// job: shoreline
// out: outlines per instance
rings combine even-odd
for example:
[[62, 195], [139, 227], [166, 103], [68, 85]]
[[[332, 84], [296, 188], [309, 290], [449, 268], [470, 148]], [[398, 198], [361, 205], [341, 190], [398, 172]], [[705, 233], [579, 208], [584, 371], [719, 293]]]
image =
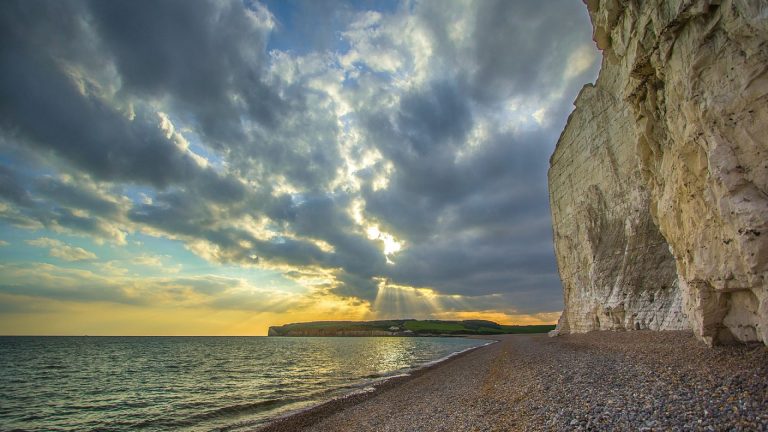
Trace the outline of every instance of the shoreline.
[[379, 382], [369, 385], [373, 389], [369, 391], [354, 390], [347, 394], [339, 396], [312, 406], [285, 413], [256, 428], [253, 432], [267, 432], [290, 431], [308, 427], [348, 407], [354, 406], [373, 398], [386, 391], [397, 387], [407, 382], [415, 379], [450, 362], [455, 361], [471, 353], [494, 345], [499, 342], [498, 336], [492, 335], [472, 335], [468, 336], [457, 336], [472, 339], [491, 341], [486, 344], [468, 348], [464, 350], [444, 357], [426, 364], [405, 374], [396, 375], [386, 378]]
[[761, 345], [741, 345], [709, 348], [695, 339], [691, 332], [679, 331], [652, 332], [648, 331], [607, 332], [565, 335], [550, 339], [545, 335], [513, 335], [482, 338], [499, 341], [463, 352], [444, 361], [415, 371], [410, 376], [393, 378], [375, 387], [374, 391], [338, 398], [299, 412], [286, 414], [254, 430], [262, 432], [297, 431], [468, 431], [518, 431], [703, 430], [768, 431], [768, 347]]

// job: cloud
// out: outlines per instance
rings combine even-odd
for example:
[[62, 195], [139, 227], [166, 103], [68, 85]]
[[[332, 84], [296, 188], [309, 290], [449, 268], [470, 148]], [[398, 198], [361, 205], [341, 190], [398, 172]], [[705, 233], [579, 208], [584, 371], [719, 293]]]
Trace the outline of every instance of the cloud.
[[68, 245], [58, 240], [45, 237], [26, 241], [27, 244], [38, 247], [49, 248], [49, 254], [54, 257], [67, 261], [77, 261], [94, 260], [98, 257], [93, 253], [82, 248]]
[[60, 206], [84, 211], [96, 216], [111, 219], [119, 218], [126, 204], [125, 200], [111, 195], [100, 188], [95, 184], [85, 179], [76, 180], [67, 176], [56, 178], [49, 176], [45, 176], [36, 179], [34, 191], [42, 198], [55, 202]]
[[306, 310], [311, 308], [311, 302], [307, 299], [292, 293], [257, 291], [252, 292], [242, 292], [218, 298], [210, 302], [207, 306], [214, 309], [231, 310], [239, 310], [259, 313], [260, 312], [283, 313], [300, 310]]
[[131, 262], [138, 265], [154, 267], [163, 267], [163, 261], [165, 257], [155, 255], [141, 254], [131, 259]]
[[[568, 1], [548, 2], [545, 6], [535, 0], [511, 2], [500, 0], [494, 0], [480, 3], [477, 11], [471, 47], [473, 62], [476, 66], [472, 79], [474, 97], [486, 100], [495, 100], [511, 96], [534, 96], [543, 95], [561, 82], [564, 74], [571, 73], [563, 61], [584, 43], [591, 45], [591, 41], [583, 37], [590, 28], [584, 25], [587, 12], [583, 4]], [[581, 35], [582, 37], [568, 37], [568, 35]], [[588, 67], [581, 67], [583, 72]]]
[[[175, 1], [161, 1], [149, 8], [140, 6], [129, 0], [108, 2], [90, 1], [88, 6], [96, 28], [106, 49], [113, 57], [123, 82], [124, 90], [154, 98], [163, 95], [168, 95], [185, 110], [190, 110], [206, 135], [216, 141], [245, 138], [239, 132], [240, 116], [245, 112], [250, 119], [267, 126], [273, 124], [283, 108], [281, 100], [273, 88], [261, 80], [260, 73], [267, 57], [265, 50], [269, 31], [275, 26], [271, 14], [257, 3], [245, 8], [241, 2], [219, 2], [203, 1], [192, 4]], [[134, 31], [138, 26], [142, 27], [140, 32]]]
[[172, 256], [168, 255], [159, 255], [143, 253], [133, 257], [129, 261], [130, 263], [137, 266], [153, 268], [169, 274], [176, 274], [182, 271], [183, 265], [174, 263]]
[[[0, 125], [13, 143], [45, 153], [102, 181], [115, 181], [149, 185], [162, 189], [177, 183], [189, 184], [205, 197], [216, 200], [231, 195], [234, 200], [240, 197], [242, 187], [236, 179], [226, 177], [199, 163], [199, 159], [183, 144], [183, 138], [170, 130], [165, 119], [145, 101], [128, 100], [116, 102], [109, 89], [120, 84], [114, 76], [107, 82], [98, 82], [98, 75], [105, 69], [113, 69], [115, 64], [92, 66], [103, 53], [96, 49], [82, 49], [101, 44], [92, 40], [91, 31], [77, 16], [83, 18], [89, 14], [77, 2], [64, 6], [49, 3], [38, 9], [24, 2], [12, 2], [3, 9], [0, 20], [3, 25], [2, 37], [15, 50], [5, 50], [0, 56], [3, 78], [0, 82], [0, 90], [4, 96], [0, 102]], [[71, 35], [67, 42], [47, 43], [50, 35], [45, 30]], [[133, 37], [144, 32], [132, 33]]]
[[[414, 313], [440, 313], [417, 305], [421, 299], [437, 297], [445, 311], [463, 312], [451, 299], [461, 298], [465, 308], [520, 315], [554, 311], [561, 307], [559, 280], [552, 251], [546, 180], [547, 161], [580, 86], [595, 76], [597, 64], [585, 7], [566, 1], [405, 2], [387, 10], [363, 10], [359, 4], [320, 9], [316, 26], [294, 35], [290, 18], [257, 2], [160, 0], [150, 7], [134, 1], [72, 1], [62, 2], [9, 1], [0, 12], [0, 38], [7, 49], [0, 51], [0, 219], [7, 226], [88, 236], [97, 241], [124, 244], [128, 235], [136, 233], [183, 242], [188, 249], [208, 261], [279, 272], [320, 297], [369, 305], [372, 314], [392, 312], [381, 300], [382, 280], [409, 293], [433, 292], [431, 296], [407, 295]], [[148, 280], [146, 290], [136, 281], [108, 281], [81, 274], [92, 282], [92, 290], [25, 287], [40, 295], [141, 303], [146, 299], [258, 310], [289, 310], [307, 299], [263, 292], [231, 280], [169, 278]], [[29, 245], [49, 248], [53, 257], [75, 260], [96, 260], [92, 253], [43, 236]], [[132, 257], [134, 265], [174, 268], [173, 260], [147, 254]], [[49, 271], [63, 287], [76, 277], [59, 269]], [[290, 43], [311, 38], [318, 42], [291, 49]]]
[[[0, 296], [43, 298], [69, 302], [104, 302], [139, 306], [199, 308], [277, 313], [311, 308], [314, 302], [305, 296], [281, 291], [257, 289], [243, 279], [213, 275], [158, 277], [131, 276], [113, 273], [104, 275], [87, 270], [66, 268], [50, 264], [36, 263], [19, 264], [0, 264], [0, 272], [3, 281], [0, 285]], [[6, 312], [17, 312], [16, 308], [22, 308], [28, 302], [14, 301], [19, 305], [10, 307]], [[43, 244], [56, 243], [44, 238], [35, 243]]]
[[14, 172], [7, 167], [0, 165], [0, 197], [5, 200], [16, 205], [29, 205], [32, 201], [27, 190], [18, 180]]
[[100, 276], [86, 270], [66, 268], [50, 264], [36, 263], [28, 263], [18, 264], [0, 264], [0, 272], [3, 276], [0, 286], [0, 292], [11, 295], [44, 298], [75, 302], [96, 302], [103, 301], [137, 305], [145, 303], [141, 297], [132, 293], [128, 286], [122, 287], [112, 278]]
[[125, 214], [130, 205], [130, 200], [111, 191], [109, 186], [100, 185], [83, 176], [73, 177], [67, 174], [56, 177], [46, 175], [36, 176], [0, 164], [0, 172], [7, 190], [12, 190], [17, 192], [3, 194], [0, 189], [0, 220], [17, 227], [35, 230], [45, 228], [53, 231], [93, 236], [97, 241], [109, 240], [119, 244], [124, 244], [127, 226]]
[[[24, 314], [47, 313], [56, 312], [56, 308], [50, 306], [47, 301], [42, 301], [38, 298], [19, 295], [11, 295], [0, 293], [0, 318], [5, 314]], [[4, 328], [11, 328], [10, 325]]]

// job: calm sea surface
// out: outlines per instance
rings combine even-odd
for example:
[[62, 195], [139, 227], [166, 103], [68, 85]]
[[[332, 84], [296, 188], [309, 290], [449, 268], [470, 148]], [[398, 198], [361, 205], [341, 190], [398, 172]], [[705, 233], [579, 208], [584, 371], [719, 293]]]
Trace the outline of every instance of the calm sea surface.
[[0, 337], [0, 429], [67, 430], [227, 431], [249, 430], [274, 417], [356, 391], [367, 391], [378, 382], [456, 353], [489, 342], [462, 338], [278, 338], [256, 337]]

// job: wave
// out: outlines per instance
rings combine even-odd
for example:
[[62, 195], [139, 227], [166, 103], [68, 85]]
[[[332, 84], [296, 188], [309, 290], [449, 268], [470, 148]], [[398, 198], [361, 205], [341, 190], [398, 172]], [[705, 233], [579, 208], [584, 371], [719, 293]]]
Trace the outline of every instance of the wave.
[[[366, 383], [358, 383], [343, 387], [349, 389], [342, 394], [337, 396], [325, 399], [319, 399], [310, 405], [294, 410], [284, 412], [279, 415], [265, 420], [252, 423], [262, 425], [267, 424], [294, 415], [309, 411], [317, 407], [329, 402], [375, 392], [378, 387], [393, 379], [408, 377], [413, 374], [400, 370], [390, 375], [384, 374], [371, 374], [362, 378], [374, 379]], [[411, 372], [431, 367], [463, 353], [499, 342], [495, 340], [489, 340], [488, 342], [481, 345], [474, 346], [454, 352], [435, 360], [427, 362], [423, 364], [410, 369]], [[329, 389], [328, 392], [333, 392], [333, 389]]]
[[188, 417], [186, 420], [194, 422], [201, 420], [208, 420], [216, 418], [248, 414], [264, 410], [266, 408], [273, 408], [277, 406], [299, 401], [301, 399], [270, 399], [262, 401], [250, 403], [232, 405], [219, 408], [213, 410]]
[[490, 340], [486, 344], [471, 347], [458, 351], [449, 354], [441, 358], [431, 361], [424, 363], [416, 370], [430, 367], [447, 360], [451, 358], [469, 351], [481, 348], [498, 342], [498, 341], [494, 340]]
[[[249, 430], [284, 414], [344, 397], [364, 397], [391, 380], [401, 378], [465, 352], [469, 344], [477, 346], [487, 342], [439, 338], [314, 339], [302, 341], [262, 338], [232, 341], [226, 338], [194, 339], [131, 339], [129, 350], [125, 350], [125, 338], [100, 339], [84, 352], [72, 353], [66, 339], [53, 339], [42, 346], [33, 338], [0, 358], [0, 369], [16, 371], [5, 376], [6, 391], [11, 395], [13, 410], [0, 411], [0, 428], [44, 430], [108, 430], [121, 431], [142, 430], [163, 431], [188, 430]], [[195, 350], [180, 358], [178, 354], [193, 341]], [[37, 363], [29, 364], [22, 359], [40, 358]], [[260, 355], [258, 362], [250, 354]]]
[[288, 398], [284, 399], [270, 399], [249, 403], [231, 405], [186, 417], [182, 419], [160, 418], [148, 419], [131, 425], [135, 428], [164, 427], [180, 427], [191, 426], [202, 422], [230, 417], [234, 417], [256, 413], [269, 410], [285, 405], [301, 401], [301, 398]]

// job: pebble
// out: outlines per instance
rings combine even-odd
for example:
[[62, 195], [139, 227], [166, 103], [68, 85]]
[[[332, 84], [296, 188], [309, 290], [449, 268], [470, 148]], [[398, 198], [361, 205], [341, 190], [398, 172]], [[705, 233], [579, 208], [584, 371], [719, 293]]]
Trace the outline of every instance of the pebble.
[[264, 431], [589, 431], [637, 430], [642, 431], [768, 431], [768, 348], [763, 345], [743, 345], [708, 348], [687, 332], [630, 331], [626, 332], [596, 332], [550, 338], [540, 335], [513, 335], [498, 337], [499, 342], [454, 358], [410, 379], [328, 411], [323, 408], [270, 425]]

